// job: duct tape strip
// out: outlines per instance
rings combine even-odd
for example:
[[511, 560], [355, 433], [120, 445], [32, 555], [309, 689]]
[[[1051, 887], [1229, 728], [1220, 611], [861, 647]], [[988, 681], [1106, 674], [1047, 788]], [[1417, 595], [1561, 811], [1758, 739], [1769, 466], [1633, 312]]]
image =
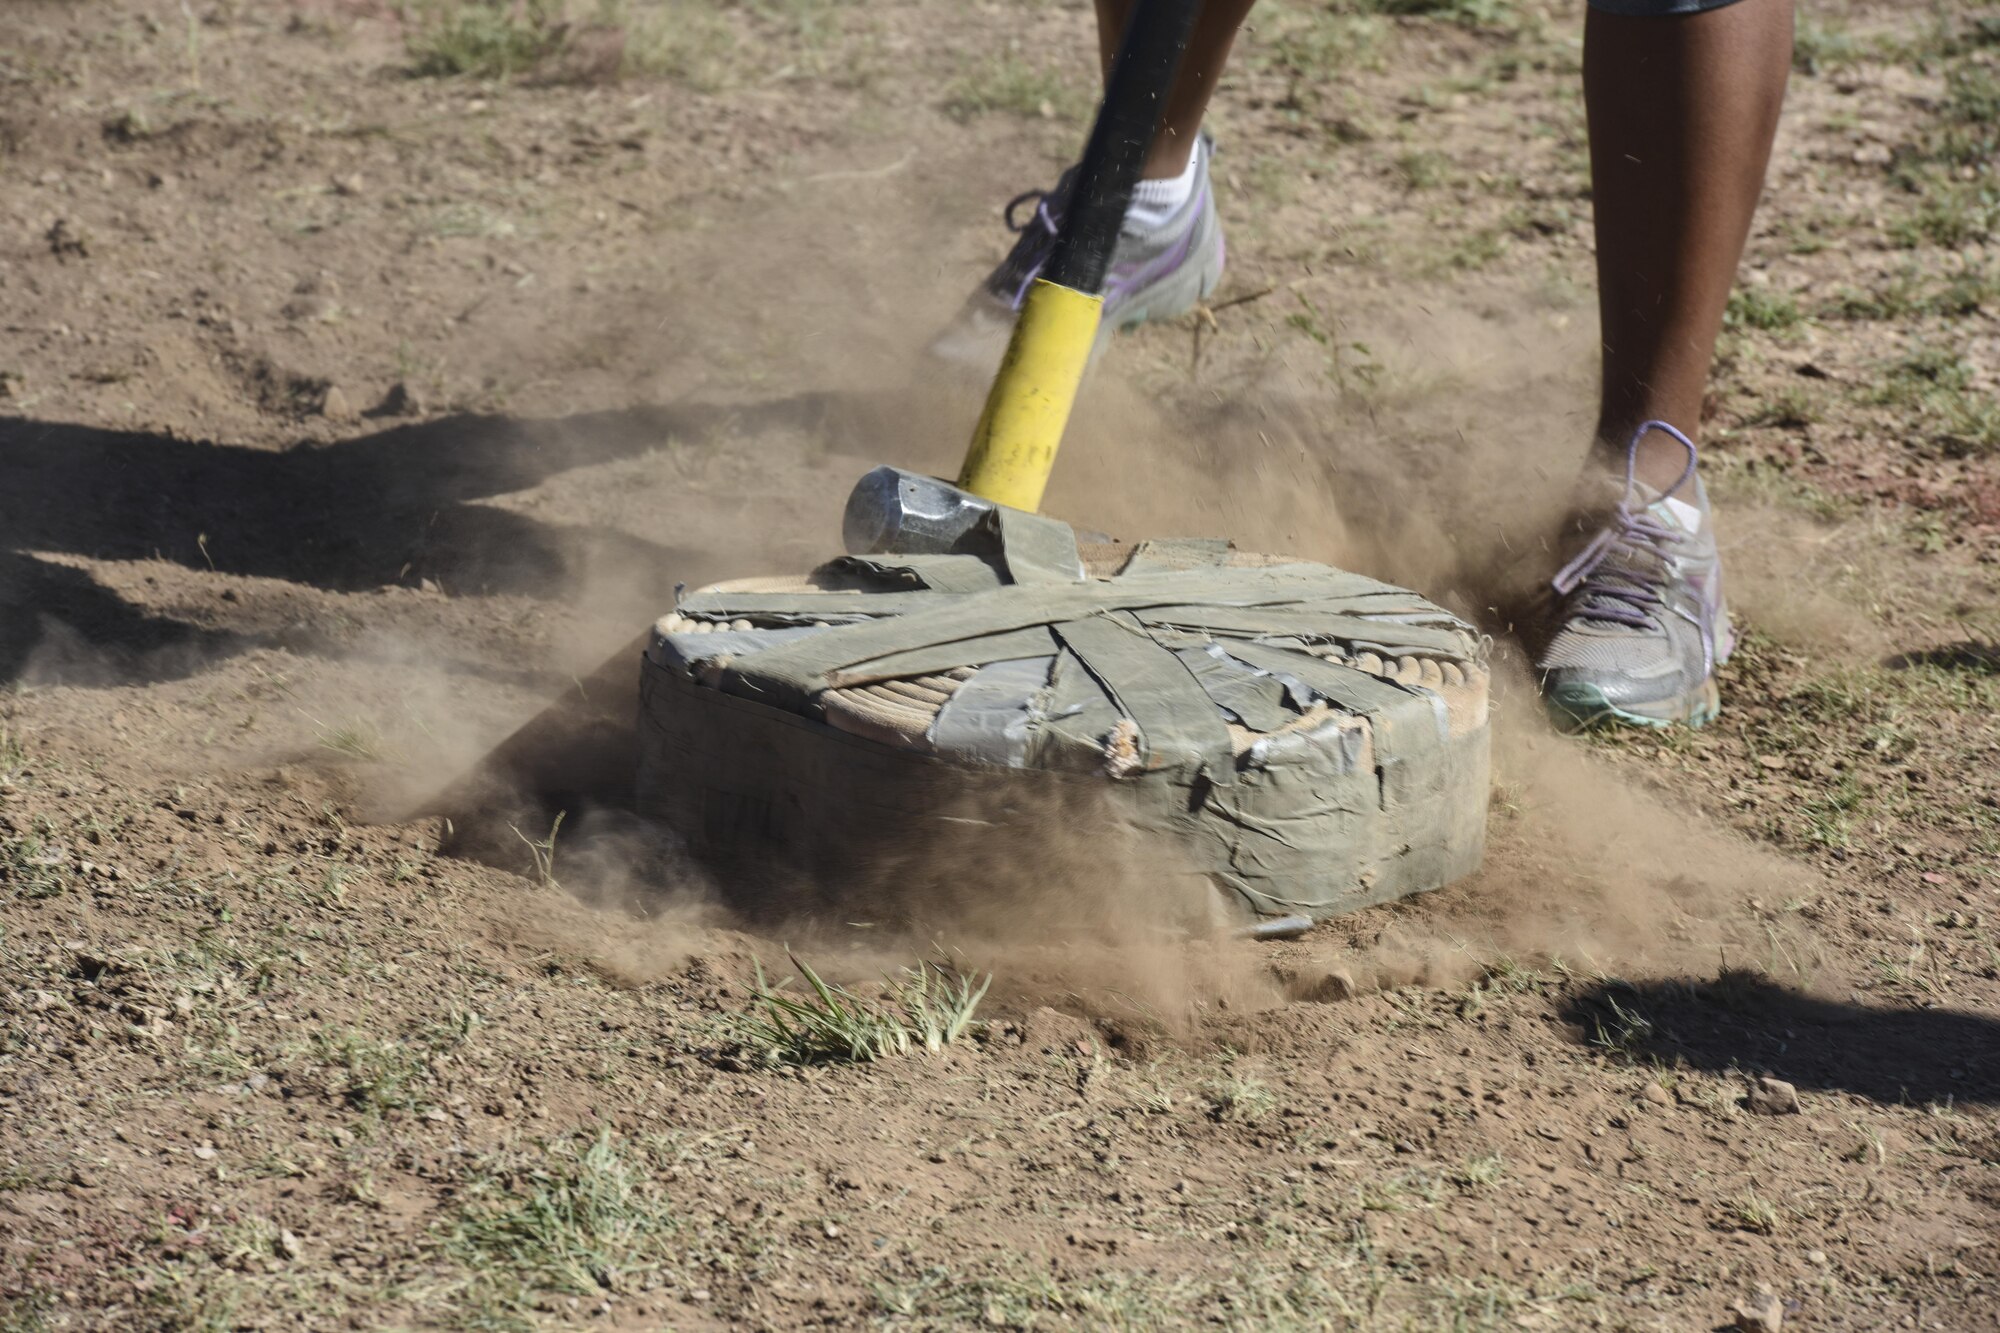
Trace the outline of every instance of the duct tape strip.
[[[1086, 668], [1117, 718], [1129, 718], [1137, 729], [1135, 768], [1170, 766], [1231, 781], [1229, 737], [1209, 693], [1173, 649], [1191, 646], [1184, 624], [1218, 622], [1233, 636], [1221, 646], [1237, 659], [1319, 695], [1345, 710], [1373, 716], [1414, 697], [1400, 687], [1301, 651], [1306, 639], [1358, 641], [1392, 656], [1416, 652], [1469, 657], [1475, 644], [1469, 631], [1339, 614], [1343, 592], [1373, 601], [1382, 584], [1320, 567], [1278, 566], [1261, 569], [1209, 569], [1137, 575], [1081, 584], [1052, 582], [1012, 585], [965, 593], [802, 594], [792, 597], [794, 623], [800, 607], [827, 601], [844, 607], [858, 600], [892, 601], [904, 614], [850, 623], [732, 657], [721, 678], [723, 691], [803, 713], [822, 690], [1051, 653], [1051, 634]], [[1104, 710], [1058, 664], [1055, 677], [1079, 696], [1059, 731], [1071, 744], [1089, 739], [1076, 732], [1088, 713], [1093, 723]], [[688, 608], [719, 616], [744, 610], [746, 596], [727, 592], [686, 599]], [[1325, 609], [1323, 614], [1302, 614], [1304, 605]]]
[[656, 657], [663, 663], [691, 673], [702, 662], [756, 652], [779, 643], [785, 643], [827, 632], [826, 627], [805, 626], [762, 630], [658, 634], [654, 641], [657, 646]]
[[1299, 718], [1299, 710], [1286, 704], [1287, 693], [1282, 683], [1268, 673], [1258, 672], [1224, 653], [1218, 646], [1206, 645], [1177, 650], [1179, 657], [1215, 705], [1251, 731], [1265, 733], [1276, 732]]
[[1065, 647], [1057, 654], [1051, 676], [1047, 719], [1031, 741], [1030, 759], [1034, 766], [1055, 769], [1076, 767], [1103, 768], [1106, 759], [1105, 740], [1123, 719], [1100, 683], [1071, 649]]
[[977, 639], [1038, 624], [1049, 625], [1119, 610], [1137, 611], [1213, 600], [1225, 606], [1247, 607], [1325, 600], [1381, 587], [1372, 580], [1321, 567], [1293, 565], [1250, 570], [1222, 570], [1134, 576], [1080, 584], [1034, 584], [1006, 586], [979, 593], [901, 592], [877, 594], [800, 594], [785, 598], [768, 594], [708, 593], [684, 599], [681, 612], [718, 617], [767, 615], [784, 605], [795, 618], [801, 606], [827, 602], [830, 610], [868, 613], [870, 602], [889, 602], [884, 617], [841, 627], [809, 644], [786, 645], [758, 655], [757, 673], [810, 693], [824, 687], [827, 673], [922, 646]]
[[1054, 626], [1054, 633], [1082, 662], [1123, 716], [1137, 727], [1141, 769], [1174, 768], [1208, 776], [1212, 782], [1234, 782], [1231, 739], [1212, 701], [1178, 657], [1156, 644], [1128, 613], [1084, 618]]
[[985, 521], [994, 527], [1009, 577], [1014, 583], [1084, 582], [1086, 578], [1074, 530], [1069, 524], [1033, 513], [998, 505]]
[[1263, 638], [1280, 636], [1361, 644], [1373, 648], [1388, 641], [1400, 646], [1398, 656], [1415, 651], [1463, 656], [1467, 648], [1463, 630], [1389, 622], [1307, 608], [1255, 607], [1176, 606], [1149, 609], [1146, 618], [1150, 624], [1205, 631], [1209, 634]]
[[946, 701], [930, 728], [929, 737], [935, 750], [974, 761], [1019, 768], [1027, 765], [1031, 729], [1037, 718], [1037, 697], [1046, 695], [1055, 658], [1048, 656], [997, 661], [979, 670]]
[[1002, 586], [1002, 572], [978, 556], [955, 554], [840, 556], [823, 567], [824, 571], [836, 575], [853, 574], [894, 587], [958, 594], [972, 593]]
[[1033, 625], [1022, 629], [964, 640], [927, 645], [844, 667], [827, 674], [829, 685], [839, 687], [931, 674], [962, 666], [978, 666], [1009, 659], [1048, 655], [1056, 649], [1047, 626]]

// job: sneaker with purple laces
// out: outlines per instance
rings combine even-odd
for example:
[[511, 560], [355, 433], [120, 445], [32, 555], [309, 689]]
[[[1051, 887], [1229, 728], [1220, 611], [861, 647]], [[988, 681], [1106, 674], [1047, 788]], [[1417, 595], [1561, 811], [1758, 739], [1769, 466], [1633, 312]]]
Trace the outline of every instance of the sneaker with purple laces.
[[[1213, 142], [1205, 132], [1197, 138], [1194, 162], [1195, 186], [1185, 203], [1162, 224], [1147, 227], [1128, 219], [1117, 242], [1107, 280], [1098, 351], [1113, 332], [1146, 322], [1172, 319], [1192, 309], [1215, 289], [1224, 268], [1225, 248], [1208, 175]], [[1075, 172], [1066, 171], [1052, 191], [1030, 191], [1011, 200], [1004, 212], [1008, 226], [1018, 237], [1009, 254], [972, 295], [956, 319], [930, 344], [933, 356], [984, 370], [996, 364], [1008, 341], [1019, 306], [1051, 256]]]
[[[1667, 423], [1655, 420], [1642, 423], [1628, 444], [1623, 491], [1603, 524], [1553, 580], [1560, 628], [1537, 663], [1543, 698], [1554, 721], [1570, 730], [1619, 723], [1652, 727], [1705, 724], [1720, 712], [1715, 673], [1733, 647], [1709, 502], [1696, 472], [1696, 450], [1689, 438]], [[1676, 484], [1661, 493], [1638, 479], [1635, 468], [1639, 444], [1650, 432], [1663, 432], [1687, 449], [1687, 464]]]

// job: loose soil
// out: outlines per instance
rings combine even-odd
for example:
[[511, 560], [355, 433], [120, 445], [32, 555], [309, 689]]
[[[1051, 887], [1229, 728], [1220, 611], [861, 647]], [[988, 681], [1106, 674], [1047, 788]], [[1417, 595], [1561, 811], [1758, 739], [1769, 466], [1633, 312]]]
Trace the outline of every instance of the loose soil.
[[[1214, 116], [1232, 267], [1208, 314], [1121, 338], [1094, 376], [1050, 499], [1053, 512], [1119, 535], [1223, 535], [1405, 581], [1489, 624], [1500, 672], [1490, 860], [1471, 881], [1280, 944], [1170, 945], [1123, 930], [1147, 880], [1057, 839], [1020, 865], [967, 868], [969, 894], [1113, 889], [1100, 929], [904, 941], [835, 922], [747, 930], [664, 836], [600, 800], [569, 799], [546, 874], [531, 853], [554, 811], [527, 799], [447, 820], [422, 802], [670, 605], [675, 584], [806, 568], [833, 550], [846, 486], [872, 462], [949, 469], [981, 389], [925, 363], [921, 345], [1005, 244], [994, 210], [1061, 169], [1091, 100], [1089, 9], [1045, 0], [636, 0], [535, 29], [532, 6], [486, 13], [515, 67], [485, 74], [446, 7], [345, 0], [11, 0], [0, 30], [0, 1320], [6, 1328], [759, 1327], [1711, 1328], [1766, 1298], [1802, 1329], [2000, 1328], [2000, 315], [1993, 147], [2000, 31], [1981, 5], [1815, 4], [1706, 417], [1705, 455], [1745, 644], [1724, 675], [1725, 716], [1700, 734], [1559, 739], [1540, 721], [1509, 627], [1592, 419], [1591, 233], [1573, 6], [1505, 3], [1261, 7]], [[859, 987], [931, 951], [995, 981], [970, 1040], [872, 1064], [768, 1065], [742, 1035], [756, 973], [798, 957]]]

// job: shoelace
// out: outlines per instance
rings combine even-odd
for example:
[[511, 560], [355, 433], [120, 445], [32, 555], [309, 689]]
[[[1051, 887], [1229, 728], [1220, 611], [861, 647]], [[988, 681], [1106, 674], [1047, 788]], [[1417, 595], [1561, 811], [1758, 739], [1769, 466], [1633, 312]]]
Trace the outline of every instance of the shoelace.
[[1589, 618], [1639, 628], [1653, 626], [1653, 610], [1662, 604], [1661, 588], [1666, 581], [1671, 550], [1682, 539], [1678, 529], [1645, 511], [1634, 512], [1621, 502], [1610, 524], [1551, 580], [1556, 594], [1566, 597], [1582, 589], [1580, 612]]
[[1643, 422], [1628, 442], [1625, 491], [1607, 526], [1555, 575], [1551, 585], [1558, 596], [1567, 598], [1580, 591], [1577, 612], [1585, 618], [1642, 629], [1655, 626], [1654, 612], [1663, 604], [1662, 590], [1669, 576], [1672, 555], [1686, 535], [1678, 527], [1645, 508], [1632, 509], [1636, 480], [1636, 456], [1640, 441], [1654, 429], [1670, 435], [1688, 450], [1688, 462], [1680, 479], [1665, 494], [1675, 494], [1694, 474], [1696, 454], [1694, 444], [1676, 428], [1660, 420]]
[[[1029, 262], [1010, 301], [1011, 307], [1018, 310], [1031, 286], [1050, 258], [1059, 233], [1061, 220], [1051, 206], [1050, 192], [1035, 188], [1010, 200], [1003, 211], [1003, 217], [1010, 231], [1018, 235], [1028, 234], [1025, 251], [1017, 244], [1016, 255]], [[1016, 221], [1016, 214], [1021, 206], [1032, 201], [1035, 206], [1033, 214], [1024, 220]]]

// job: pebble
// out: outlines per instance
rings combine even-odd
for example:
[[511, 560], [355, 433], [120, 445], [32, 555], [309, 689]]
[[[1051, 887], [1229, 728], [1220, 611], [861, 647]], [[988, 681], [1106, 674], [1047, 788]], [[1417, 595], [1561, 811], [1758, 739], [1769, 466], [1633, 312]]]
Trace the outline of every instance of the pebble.
[[1671, 1106], [1673, 1100], [1670, 1094], [1656, 1082], [1648, 1082], [1640, 1091], [1640, 1099], [1653, 1105], [1664, 1106]]
[[346, 422], [354, 420], [358, 414], [345, 392], [336, 385], [328, 388], [322, 402], [321, 413], [327, 420], [337, 422]]
[[421, 415], [427, 408], [422, 392], [407, 381], [399, 381], [390, 387], [374, 411], [376, 416], [406, 416]]
[[294, 297], [283, 306], [280, 313], [288, 320], [304, 323], [332, 321], [339, 313], [339, 306], [334, 297], [321, 293], [313, 293]]
[[1784, 1319], [1784, 1305], [1772, 1292], [1759, 1292], [1736, 1304], [1735, 1328], [1750, 1333], [1779, 1333]]
[[282, 1256], [288, 1259], [297, 1259], [302, 1251], [302, 1244], [298, 1236], [288, 1229], [281, 1229], [277, 1239], [277, 1249]]
[[1754, 1113], [1773, 1116], [1799, 1113], [1801, 1109], [1796, 1089], [1793, 1084], [1769, 1077], [1761, 1077], [1748, 1094], [1745, 1104], [1747, 1109]]

